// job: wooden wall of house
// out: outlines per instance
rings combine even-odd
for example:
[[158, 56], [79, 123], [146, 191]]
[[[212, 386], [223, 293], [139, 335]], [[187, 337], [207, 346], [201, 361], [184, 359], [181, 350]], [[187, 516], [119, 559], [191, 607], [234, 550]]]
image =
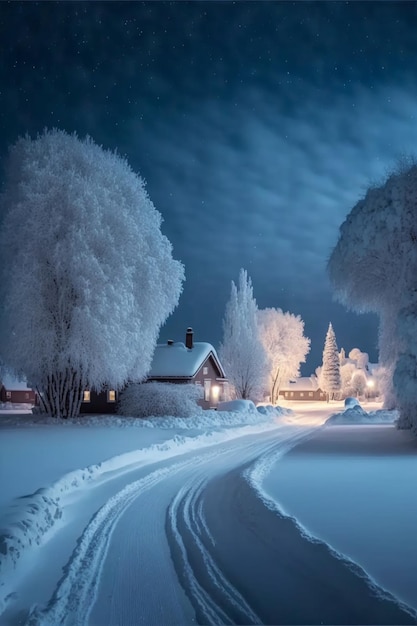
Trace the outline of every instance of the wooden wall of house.
[[82, 414], [112, 414], [116, 413], [116, 408], [118, 396], [116, 391], [116, 401], [112, 402], [108, 402], [108, 391], [103, 391], [98, 393], [91, 389], [90, 394], [90, 402], [82, 402], [80, 412]]
[[0, 398], [1, 402], [22, 403], [29, 403], [35, 405], [37, 399], [35, 391], [30, 389], [26, 390], [6, 390], [2, 385], [0, 393]]
[[326, 394], [319, 389], [312, 391], [313, 390], [303, 391], [293, 389], [295, 390], [282, 390], [279, 392], [279, 396], [291, 401], [322, 401], [326, 400]]
[[[195, 383], [201, 385], [203, 389], [203, 398], [199, 403], [204, 409], [212, 408], [216, 408], [217, 403], [224, 400], [223, 379], [219, 379], [219, 373], [212, 356], [210, 354], [209, 356], [195, 375], [194, 380]], [[216, 386], [219, 387], [220, 392], [217, 400], [213, 397], [212, 388]], [[208, 386], [211, 389], [208, 391]]]

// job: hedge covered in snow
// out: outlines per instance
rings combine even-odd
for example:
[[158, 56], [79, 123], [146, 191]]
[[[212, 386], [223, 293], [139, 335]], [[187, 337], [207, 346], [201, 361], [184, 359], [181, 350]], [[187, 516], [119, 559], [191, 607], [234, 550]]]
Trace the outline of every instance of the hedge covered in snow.
[[162, 417], [166, 416], [181, 417], [192, 417], [203, 410], [196, 402], [202, 398], [202, 387], [194, 384], [181, 384], [150, 382], [151, 383], [134, 384], [130, 384], [120, 395], [117, 413], [121, 415], [139, 417], [143, 418], [150, 417]]

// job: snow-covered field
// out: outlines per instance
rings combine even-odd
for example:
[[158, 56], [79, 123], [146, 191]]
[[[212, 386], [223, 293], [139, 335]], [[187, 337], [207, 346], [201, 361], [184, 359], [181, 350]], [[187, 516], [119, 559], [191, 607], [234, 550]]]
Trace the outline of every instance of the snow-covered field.
[[[417, 515], [412, 479], [417, 470], [417, 445], [406, 432], [397, 431], [391, 423], [396, 415], [376, 412], [378, 405], [365, 405], [368, 414], [350, 409], [341, 418], [356, 425], [339, 425], [334, 419], [322, 428], [329, 415], [343, 412], [343, 403], [292, 403], [293, 412], [266, 409], [235, 412], [208, 412], [190, 419], [160, 418], [148, 421], [114, 417], [91, 418], [61, 423], [8, 413], [0, 414], [0, 624], [110, 624], [277, 623], [417, 623], [411, 609], [417, 610], [414, 537]], [[413, 609], [398, 606], [390, 593]], [[374, 583], [390, 592], [384, 598]]]

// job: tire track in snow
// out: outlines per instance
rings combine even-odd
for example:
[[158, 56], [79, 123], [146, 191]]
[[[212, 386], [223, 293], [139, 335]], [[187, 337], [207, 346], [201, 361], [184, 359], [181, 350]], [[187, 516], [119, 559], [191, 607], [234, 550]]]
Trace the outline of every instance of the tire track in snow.
[[121, 516], [134, 500], [143, 492], [152, 489], [168, 477], [195, 463], [194, 461], [187, 460], [157, 470], [138, 480], [131, 483], [108, 500], [94, 516], [80, 538], [77, 546], [65, 570], [64, 575], [50, 601], [45, 609], [35, 608], [31, 613], [27, 621], [28, 626], [56, 626], [60, 625], [85, 626], [96, 598], [101, 573], [105, 560], [109, 543], [115, 527]]
[[78, 496], [83, 497], [86, 488], [93, 488], [150, 464], [182, 455], [194, 450], [209, 449], [227, 441], [232, 441], [248, 435], [263, 432], [272, 432], [276, 429], [287, 428], [283, 424], [265, 421], [265, 423], [244, 425], [223, 431], [210, 431], [194, 436], [176, 435], [164, 442], [153, 444], [148, 447], [124, 453], [85, 468], [72, 471], [62, 477], [51, 485], [12, 503], [10, 510], [5, 513], [0, 523], [0, 616], [13, 602], [15, 591], [25, 573], [25, 561], [35, 560], [37, 548], [47, 543], [63, 526], [64, 511], [69, 501]]
[[[143, 493], [152, 489], [181, 472], [192, 474], [187, 491], [181, 490], [180, 495], [174, 498], [170, 512], [171, 527], [169, 531], [179, 547], [184, 527], [188, 528], [189, 535], [181, 553], [183, 563], [188, 553], [187, 545], [193, 544], [201, 553], [204, 565], [214, 583], [207, 592], [202, 591], [199, 603], [194, 598], [199, 583], [194, 571], [190, 568], [189, 585], [185, 590], [193, 598], [195, 607], [200, 607], [214, 618], [210, 623], [234, 623], [233, 618], [244, 615], [244, 623], [259, 623], [259, 619], [240, 593], [224, 575], [216, 564], [215, 552], [208, 550], [207, 545], [215, 546], [215, 538], [211, 536], [202, 513], [202, 504], [199, 498], [207, 481], [200, 481], [194, 485], [196, 466], [205, 466], [205, 474], [216, 457], [236, 457], [231, 467], [241, 466], [247, 458], [254, 459], [274, 448], [283, 454], [300, 439], [310, 435], [316, 428], [299, 431], [299, 427], [288, 426], [278, 430], [276, 435], [284, 440], [280, 441], [268, 433], [267, 441], [238, 441], [167, 466], [154, 471], [142, 478], [132, 482], [110, 498], [93, 517], [81, 536], [61, 579], [51, 599], [45, 608], [35, 607], [31, 612], [26, 623], [30, 626], [56, 626], [61, 625], [82, 626], [86, 625], [97, 597], [101, 576], [112, 535], [121, 517], [133, 502]], [[220, 607], [225, 602], [231, 617], [227, 622], [228, 613]]]
[[[209, 528], [203, 513], [204, 491], [211, 478], [204, 478], [199, 481], [189, 480], [174, 499], [168, 509], [166, 527], [172, 555], [178, 576], [196, 611], [197, 620], [201, 624], [260, 624], [262, 621], [233, 582], [228, 579], [217, 562], [216, 541]], [[294, 433], [292, 428], [292, 432], [280, 441], [275, 440], [267, 445], [255, 462], [259, 462], [259, 458], [276, 460], [303, 439], [309, 437], [316, 428]], [[263, 468], [268, 467], [264, 461]], [[240, 477], [244, 478], [243, 470]]]

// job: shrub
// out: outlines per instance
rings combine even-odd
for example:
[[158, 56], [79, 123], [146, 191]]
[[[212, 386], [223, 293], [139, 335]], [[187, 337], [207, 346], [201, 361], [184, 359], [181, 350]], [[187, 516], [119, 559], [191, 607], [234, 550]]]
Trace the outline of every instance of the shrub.
[[144, 418], [153, 416], [158, 417], [170, 416], [179, 417], [190, 417], [203, 410], [196, 402], [202, 398], [202, 387], [194, 384], [179, 384], [150, 382], [146, 383], [130, 384], [120, 395], [118, 410], [119, 415], [138, 417]]

